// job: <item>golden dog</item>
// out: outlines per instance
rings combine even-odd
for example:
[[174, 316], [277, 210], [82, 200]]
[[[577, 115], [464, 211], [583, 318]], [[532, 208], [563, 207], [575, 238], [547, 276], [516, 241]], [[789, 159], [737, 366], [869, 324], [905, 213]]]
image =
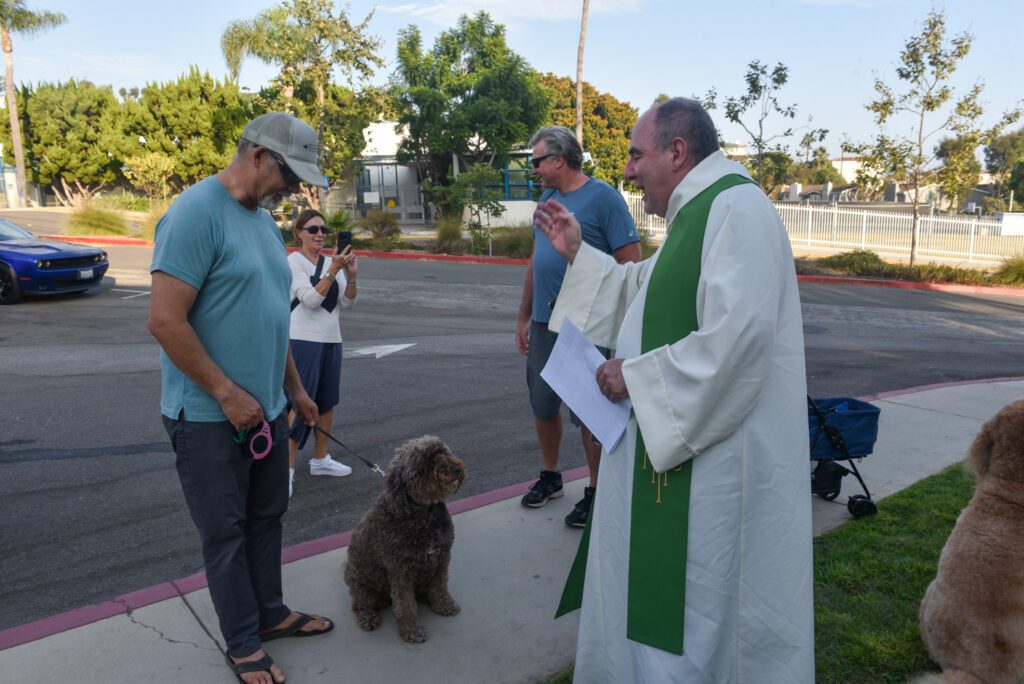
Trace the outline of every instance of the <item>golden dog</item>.
[[976, 471], [977, 483], [974, 496], [961, 514], [942, 552], [936, 577], [927, 589], [920, 611], [920, 631], [929, 654], [943, 669], [943, 674], [930, 676], [918, 682], [1007, 684], [1024, 682], [1024, 402], [1023, 398], [1007, 405], [983, 425], [969, 450], [968, 463]]

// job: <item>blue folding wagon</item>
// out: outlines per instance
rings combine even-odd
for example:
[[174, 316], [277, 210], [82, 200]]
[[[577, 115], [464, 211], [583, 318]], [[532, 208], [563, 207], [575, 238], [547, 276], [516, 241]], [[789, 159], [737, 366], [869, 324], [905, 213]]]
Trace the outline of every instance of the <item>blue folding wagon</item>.
[[[846, 397], [812, 398], [808, 396], [808, 408], [810, 451], [810, 460], [816, 464], [811, 473], [812, 493], [832, 502], [840, 493], [843, 476], [853, 473], [865, 493], [848, 497], [847, 508], [855, 519], [875, 514], [877, 510], [869, 491], [854, 462], [872, 453], [878, 432], [879, 408], [865, 401]], [[841, 465], [839, 461], [845, 461], [849, 467]]]

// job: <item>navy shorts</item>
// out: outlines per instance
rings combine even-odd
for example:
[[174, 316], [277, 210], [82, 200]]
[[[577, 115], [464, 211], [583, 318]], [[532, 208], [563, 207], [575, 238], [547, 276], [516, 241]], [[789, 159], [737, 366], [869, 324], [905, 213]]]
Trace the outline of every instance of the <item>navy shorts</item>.
[[[325, 343], [300, 340], [291, 340], [291, 352], [303, 387], [316, 404], [320, 413], [324, 413], [332, 409], [340, 402], [340, 377], [342, 361], [342, 343]], [[296, 424], [291, 431], [290, 438], [296, 441], [301, 441], [308, 427], [296, 420]]]
[[[549, 330], [547, 324], [531, 320], [530, 326], [529, 345], [527, 356], [527, 378], [531, 407], [535, 416], [542, 420], [549, 420], [558, 414], [562, 403], [561, 399], [540, 375], [550, 356], [559, 335]], [[570, 419], [573, 425], [580, 427], [582, 423], [575, 414], [570, 411]], [[610, 358], [610, 350], [598, 346], [598, 350], [607, 358]]]

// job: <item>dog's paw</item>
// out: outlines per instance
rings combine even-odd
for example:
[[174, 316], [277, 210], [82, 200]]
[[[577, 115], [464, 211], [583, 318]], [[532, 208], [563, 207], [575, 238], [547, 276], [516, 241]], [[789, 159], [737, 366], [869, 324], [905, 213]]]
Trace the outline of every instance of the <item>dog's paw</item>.
[[400, 627], [400, 635], [403, 640], [409, 643], [421, 643], [427, 641], [427, 633], [422, 627], [418, 626], [411, 628], [404, 628]]
[[380, 627], [382, 621], [379, 613], [375, 611], [357, 611], [356, 616], [357, 622], [362, 629], [366, 631], [373, 631]]
[[440, 601], [430, 606], [434, 613], [444, 616], [452, 616], [456, 615], [460, 612], [461, 608], [454, 600], [449, 597], [447, 600]]

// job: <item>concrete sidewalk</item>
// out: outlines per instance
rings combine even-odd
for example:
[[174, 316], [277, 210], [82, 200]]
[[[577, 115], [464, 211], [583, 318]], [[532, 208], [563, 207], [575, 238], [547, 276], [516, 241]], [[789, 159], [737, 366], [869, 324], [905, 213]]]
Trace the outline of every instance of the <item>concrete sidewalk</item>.
[[[430, 637], [424, 644], [412, 645], [400, 641], [391, 611], [384, 611], [384, 625], [375, 632], [362, 632], [355, 623], [341, 572], [348, 532], [286, 549], [284, 571], [285, 595], [293, 609], [323, 613], [335, 619], [337, 626], [331, 634], [313, 639], [286, 639], [268, 644], [268, 650], [287, 673], [289, 682], [438, 682], [455, 683], [536, 682], [567, 667], [573, 661], [578, 614], [552, 619], [561, 588], [579, 539], [579, 531], [565, 527], [562, 520], [583, 491], [585, 468], [566, 473], [566, 496], [540, 509], [524, 509], [517, 500], [529, 482], [453, 503], [456, 537], [451, 566], [451, 591], [463, 608], [458, 617], [441, 618], [422, 605], [419, 612]], [[0, 670], [7, 681], [42, 683], [62, 681], [139, 682], [236, 682], [224, 663], [223, 645], [202, 575], [156, 587], [0, 633]], [[859, 468], [876, 501], [961, 460], [982, 423], [1004, 405], [1024, 395], [1024, 377], [919, 388], [869, 398], [882, 409], [875, 453], [861, 461]], [[846, 477], [841, 496], [833, 502], [813, 498], [814, 531], [817, 535], [851, 520], [844, 503], [849, 495], [861, 493], [855, 478]]]

